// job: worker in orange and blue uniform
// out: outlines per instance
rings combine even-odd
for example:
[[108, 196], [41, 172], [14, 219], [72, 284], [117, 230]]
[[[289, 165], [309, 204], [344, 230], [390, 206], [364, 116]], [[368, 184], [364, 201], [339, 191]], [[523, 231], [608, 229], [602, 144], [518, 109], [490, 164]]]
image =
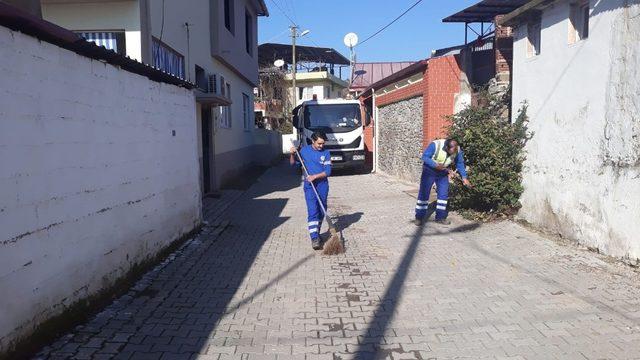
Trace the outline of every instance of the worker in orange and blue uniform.
[[[316, 131], [311, 135], [312, 144], [303, 147], [298, 151], [310, 176], [305, 176], [303, 188], [307, 206], [308, 218], [308, 229], [312, 244], [313, 249], [318, 250], [322, 248], [319, 234], [324, 215], [312, 187], [314, 184], [325, 210], [327, 207], [327, 201], [329, 189], [329, 185], [328, 178], [331, 174], [331, 159], [330, 152], [324, 149], [324, 145], [326, 141], [326, 136], [323, 132]], [[296, 148], [292, 147], [291, 149], [290, 164], [299, 164], [294, 156]]]
[[458, 143], [455, 139], [441, 139], [431, 142], [422, 155], [423, 168], [415, 214], [415, 225], [423, 225], [429, 205], [429, 196], [434, 183], [436, 187], [437, 196], [435, 221], [440, 224], [449, 225], [447, 206], [448, 202], [449, 176], [450, 167], [454, 164], [465, 186], [471, 187], [471, 183], [468, 179], [465, 167], [463, 152]]

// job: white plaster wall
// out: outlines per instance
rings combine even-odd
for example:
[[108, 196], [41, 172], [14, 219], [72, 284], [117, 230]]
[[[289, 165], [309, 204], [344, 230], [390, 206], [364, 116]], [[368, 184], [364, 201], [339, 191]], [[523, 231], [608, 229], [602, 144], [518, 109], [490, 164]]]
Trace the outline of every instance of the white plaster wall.
[[[254, 99], [253, 92], [253, 87], [234, 74], [230, 72], [224, 77], [230, 80], [232, 90], [231, 99], [233, 103], [231, 106], [231, 119], [232, 124], [231, 128], [224, 128], [217, 125], [215, 140], [216, 154], [226, 153], [227, 152], [236, 151], [251, 147], [253, 144], [254, 119], [253, 104]], [[244, 130], [243, 109], [243, 93], [249, 95], [250, 109], [249, 113], [251, 126], [248, 130]]]
[[57, 3], [53, 3], [43, 2], [42, 7], [43, 19], [54, 23], [60, 26], [74, 31], [93, 30], [125, 30], [126, 54], [130, 57], [142, 62], [140, 7], [137, 0], [124, 0], [115, 2]]
[[37, 323], [61, 312], [65, 307], [110, 285], [134, 264], [148, 258], [173, 241], [196, 227], [201, 221], [201, 210], [194, 98], [191, 91], [170, 85], [153, 82], [146, 78], [76, 54], [0, 26], [0, 203], [0, 288], [5, 295], [0, 298], [0, 352], [14, 339], [29, 333]]
[[[308, 87], [312, 88], [313, 94], [317, 95], [318, 100], [326, 99], [330, 99], [341, 98], [341, 92], [345, 87], [334, 83], [330, 79], [310, 80], [296, 80], [296, 87]], [[325, 97], [324, 87], [329, 87], [329, 97]], [[292, 97], [292, 91], [288, 90], [289, 98], [291, 101]], [[298, 104], [304, 101], [298, 98], [296, 101]], [[296, 92], [296, 97], [298, 97], [300, 93]], [[291, 83], [289, 79], [289, 88], [290, 90]], [[333, 92], [331, 89], [333, 83]]]
[[[189, 79], [195, 82], [195, 64], [199, 65], [208, 73], [222, 75], [231, 86], [231, 99], [233, 103], [231, 106], [232, 128], [216, 128], [215, 147], [217, 154], [240, 150], [244, 149], [253, 145], [252, 127], [246, 132], [243, 126], [243, 93], [249, 95], [251, 123], [253, 124], [253, 86], [239, 76], [228, 67], [211, 56], [210, 28], [209, 26], [211, 14], [209, 0], [190, 0], [188, 6], [181, 0], [164, 0], [165, 10], [164, 26], [161, 40], [185, 56], [185, 60], [189, 64], [187, 71]], [[162, 26], [162, 1], [152, 1], [150, 13], [151, 19], [151, 31], [154, 37], [160, 38]], [[185, 23], [190, 23], [189, 48], [187, 44], [187, 35]]]
[[607, 1], [591, 1], [590, 38], [568, 46], [568, 22], [569, 6], [567, 1], [558, 2], [544, 11], [542, 17], [541, 55], [526, 59], [526, 26], [517, 27], [514, 36], [513, 95], [514, 114], [524, 100], [529, 103], [530, 129], [536, 134], [527, 147], [528, 155], [523, 182], [525, 187], [520, 214], [525, 220], [617, 257], [640, 258], [640, 191], [640, 66], [640, 1], [611, 0]]

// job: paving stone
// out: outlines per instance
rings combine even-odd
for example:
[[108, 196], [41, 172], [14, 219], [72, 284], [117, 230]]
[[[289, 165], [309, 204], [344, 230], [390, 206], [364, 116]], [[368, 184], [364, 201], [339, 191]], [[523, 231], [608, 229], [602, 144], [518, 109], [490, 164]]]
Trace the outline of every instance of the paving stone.
[[636, 358], [640, 342], [640, 279], [631, 269], [610, 262], [596, 254], [558, 243], [511, 222], [472, 224], [453, 214], [448, 228], [428, 222], [422, 228], [411, 224], [417, 188], [382, 175], [332, 175], [329, 205], [344, 238], [347, 253], [329, 258], [311, 249], [306, 231], [306, 210], [298, 176], [285, 165], [272, 168], [247, 191], [223, 191], [221, 199], [207, 199], [202, 209], [208, 224], [199, 234], [93, 319], [41, 350], [39, 358], [70, 358], [161, 359], [359, 359], [470, 358], [475, 359]]

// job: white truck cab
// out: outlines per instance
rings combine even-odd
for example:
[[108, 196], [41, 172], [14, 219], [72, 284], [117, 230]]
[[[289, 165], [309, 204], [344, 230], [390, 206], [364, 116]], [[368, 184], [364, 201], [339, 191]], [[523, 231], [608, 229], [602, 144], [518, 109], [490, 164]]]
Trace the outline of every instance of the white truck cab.
[[298, 140], [301, 145], [311, 144], [311, 136], [314, 131], [323, 131], [327, 137], [325, 148], [331, 152], [332, 168], [348, 168], [360, 171], [365, 165], [364, 132], [364, 127], [369, 123], [369, 116], [363, 112], [361, 105], [358, 100], [329, 99], [327, 100], [314, 100], [304, 101], [293, 110], [293, 123]]

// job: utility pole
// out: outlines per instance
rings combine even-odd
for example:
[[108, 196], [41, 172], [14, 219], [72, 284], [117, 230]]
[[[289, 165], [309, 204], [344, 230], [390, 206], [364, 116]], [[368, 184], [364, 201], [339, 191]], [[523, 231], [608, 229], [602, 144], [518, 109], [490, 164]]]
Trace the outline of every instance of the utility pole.
[[297, 68], [296, 59], [296, 42], [298, 26], [290, 26], [292, 41], [292, 109], [297, 106], [297, 99], [296, 78], [296, 66]]

